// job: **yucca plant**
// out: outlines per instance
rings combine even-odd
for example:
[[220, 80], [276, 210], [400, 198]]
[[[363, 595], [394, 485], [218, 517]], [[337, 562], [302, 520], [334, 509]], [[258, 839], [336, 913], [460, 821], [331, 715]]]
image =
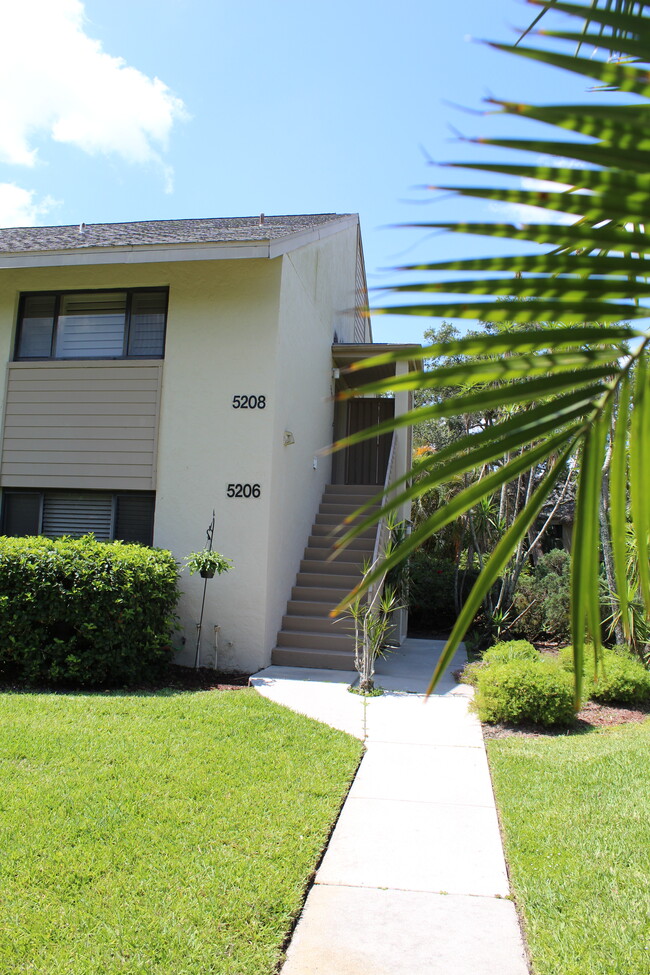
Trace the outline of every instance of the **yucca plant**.
[[[425, 366], [390, 380], [365, 384], [358, 392], [372, 394], [464, 384], [465, 391], [338, 442], [339, 448], [402, 425], [479, 410], [508, 401], [520, 407], [498, 424], [466, 435], [415, 463], [416, 478], [405, 476], [382, 514], [463, 473], [489, 467], [489, 473], [469, 485], [419, 525], [409, 538], [363, 581], [367, 586], [439, 530], [525, 472], [533, 472], [533, 487], [526, 505], [499, 540], [460, 614], [431, 681], [432, 689], [451, 658], [484, 597], [536, 521], [547, 498], [572, 463], [579, 466], [572, 563], [572, 621], [577, 700], [579, 696], [586, 633], [600, 646], [599, 563], [599, 508], [604, 457], [609, 446], [609, 513], [616, 586], [627, 637], [626, 531], [629, 501], [635, 532], [639, 587], [646, 614], [650, 614], [648, 539], [650, 524], [650, 332], [629, 323], [650, 316], [650, 240], [645, 225], [650, 205], [650, 3], [620, 4], [558, 3], [551, 6], [567, 16], [567, 30], [546, 33], [546, 49], [495, 43], [502, 51], [577, 73], [609, 92], [589, 95], [582, 105], [533, 105], [491, 100], [492, 107], [506, 115], [536, 120], [573, 133], [579, 138], [481, 139], [482, 144], [531, 153], [531, 163], [453, 163], [456, 167], [514, 178], [512, 189], [473, 186], [441, 187], [467, 197], [544, 207], [550, 215], [545, 222], [519, 226], [503, 223], [418, 224], [423, 228], [543, 244], [532, 254], [419, 264], [401, 270], [432, 273], [433, 280], [397, 285], [393, 291], [420, 295], [417, 302], [383, 309], [386, 313], [472, 319], [495, 323], [494, 333], [423, 348], [418, 358], [470, 356], [470, 360], [429, 370]], [[404, 353], [381, 355], [356, 365], [357, 369], [416, 357], [411, 347]], [[599, 49], [593, 57], [561, 53], [565, 41]], [[374, 520], [370, 514], [340, 539], [341, 548]], [[556, 188], [521, 189], [521, 179], [550, 181]], [[611, 89], [635, 96], [629, 104], [607, 102]], [[448, 297], [437, 303], [427, 299], [432, 292]]]

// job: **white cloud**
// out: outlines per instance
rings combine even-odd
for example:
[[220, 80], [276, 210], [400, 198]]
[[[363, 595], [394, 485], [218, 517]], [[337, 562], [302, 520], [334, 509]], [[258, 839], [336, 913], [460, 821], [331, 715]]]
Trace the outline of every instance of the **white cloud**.
[[[499, 214], [501, 220], [506, 220], [519, 225], [543, 222], [569, 225], [580, 219], [578, 215], [544, 207], [542, 202], [540, 206], [512, 203], [500, 203], [494, 202], [489, 204], [489, 209]], [[570, 189], [570, 185], [548, 180], [524, 177], [519, 180], [518, 189], [540, 193], [556, 193]], [[564, 168], [590, 169], [595, 168], [588, 164], [568, 158], [556, 157], [541, 154], [536, 157], [535, 162], [539, 169]], [[575, 194], [583, 194], [588, 191], [577, 189]]]
[[129, 163], [162, 163], [161, 152], [165, 149], [173, 123], [186, 116], [183, 104], [160, 79], [147, 76], [124, 61], [103, 51], [100, 42], [89, 37], [85, 31], [85, 14], [82, 0], [21, 0], [15, 3], [2, 2], [0, 13], [0, 162], [33, 167], [38, 157], [37, 142], [45, 135], [59, 142], [70, 144], [90, 154], [116, 154]]
[[9, 183], [0, 183], [0, 227], [21, 227], [38, 225], [43, 217], [58, 203], [50, 197], [47, 197], [40, 202], [36, 201], [34, 192]]
[[[545, 208], [543, 202], [538, 206], [524, 204], [491, 202], [488, 206], [490, 210], [499, 214], [499, 219], [519, 225], [525, 225], [537, 223], [551, 223], [563, 225], [569, 225], [581, 218], [574, 214], [563, 212], [559, 210]], [[549, 193], [560, 192], [569, 188], [565, 185], [543, 180], [524, 178], [520, 181], [520, 189], [540, 193]]]

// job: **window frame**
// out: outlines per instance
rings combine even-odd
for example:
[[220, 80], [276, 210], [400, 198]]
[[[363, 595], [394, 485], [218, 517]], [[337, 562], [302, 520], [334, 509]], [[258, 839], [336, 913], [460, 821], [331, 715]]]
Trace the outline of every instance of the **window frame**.
[[[108, 361], [164, 359], [169, 305], [169, 286], [148, 286], [131, 288], [120, 287], [110, 288], [48, 290], [21, 292], [19, 297], [18, 312], [13, 355], [13, 362], [38, 362], [63, 361], [70, 362], [93, 361]], [[62, 298], [69, 295], [90, 295], [94, 293], [109, 294], [126, 294], [126, 301], [122, 356], [91, 356], [87, 357], [59, 356], [55, 354], [57, 344]], [[129, 354], [133, 295], [144, 293], [164, 293], [164, 322], [162, 338], [162, 350], [160, 356]], [[48, 356], [29, 356], [19, 355], [26, 300], [33, 297], [55, 297], [50, 353]]]
[[24, 488], [5, 487], [2, 491], [2, 495], [0, 507], [0, 534], [9, 537], [27, 537], [7, 534], [6, 530], [7, 504], [7, 497], [14, 495], [27, 495], [39, 497], [38, 530], [35, 534], [38, 536], [60, 538], [65, 536], [45, 536], [43, 530], [45, 499], [46, 495], [94, 495], [111, 496], [111, 510], [110, 535], [108, 542], [125, 540], [116, 538], [115, 532], [117, 527], [119, 499], [127, 497], [132, 498], [151, 499], [153, 503], [151, 526], [151, 543], [139, 542], [125, 542], [125, 544], [140, 544], [146, 547], [153, 547], [153, 539], [155, 524], [156, 492], [150, 491], [95, 490], [46, 488]]

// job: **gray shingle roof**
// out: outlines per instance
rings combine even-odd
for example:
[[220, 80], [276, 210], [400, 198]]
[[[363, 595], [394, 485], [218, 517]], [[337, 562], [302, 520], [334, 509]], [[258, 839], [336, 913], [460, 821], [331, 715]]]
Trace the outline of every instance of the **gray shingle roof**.
[[329, 223], [351, 215], [330, 214], [266, 216], [260, 222], [260, 216], [231, 218], [211, 218], [146, 221], [127, 223], [101, 224], [76, 226], [13, 228], [0, 230], [0, 252], [56, 251], [70, 249], [178, 244], [257, 242], [277, 240], [299, 232], [317, 229]]

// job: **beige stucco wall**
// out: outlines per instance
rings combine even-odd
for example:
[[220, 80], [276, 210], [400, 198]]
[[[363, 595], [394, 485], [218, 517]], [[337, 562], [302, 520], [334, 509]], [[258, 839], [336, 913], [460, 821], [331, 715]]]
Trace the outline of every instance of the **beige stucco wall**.
[[[331, 346], [335, 331], [338, 336], [351, 334], [354, 324], [354, 281], [356, 258], [356, 228], [352, 228], [326, 240], [286, 255], [283, 259], [276, 374], [274, 429], [272, 443], [272, 517], [269, 526], [268, 575], [268, 609], [265, 645], [272, 649], [308, 537], [325, 485], [331, 481], [331, 458], [318, 455], [320, 450], [331, 443], [333, 432], [333, 391]], [[293, 434], [295, 442], [287, 447], [282, 444], [285, 430]]]
[[[232, 571], [207, 583], [201, 658], [206, 665], [213, 664], [214, 626], [220, 627], [218, 664], [221, 669], [253, 670], [266, 664], [268, 649], [264, 644], [266, 613], [266, 556], [271, 515], [271, 444], [274, 426], [275, 351], [280, 288], [281, 258], [273, 261], [240, 261], [182, 265], [171, 288], [159, 436], [155, 543], [182, 555], [203, 547], [214, 508], [216, 520], [214, 547], [235, 562]], [[185, 650], [182, 662], [193, 662], [196, 630], [204, 581], [183, 571], [180, 610]], [[260, 498], [227, 498], [227, 484], [260, 484]], [[265, 409], [244, 410], [232, 408], [234, 395], [265, 395]]]

